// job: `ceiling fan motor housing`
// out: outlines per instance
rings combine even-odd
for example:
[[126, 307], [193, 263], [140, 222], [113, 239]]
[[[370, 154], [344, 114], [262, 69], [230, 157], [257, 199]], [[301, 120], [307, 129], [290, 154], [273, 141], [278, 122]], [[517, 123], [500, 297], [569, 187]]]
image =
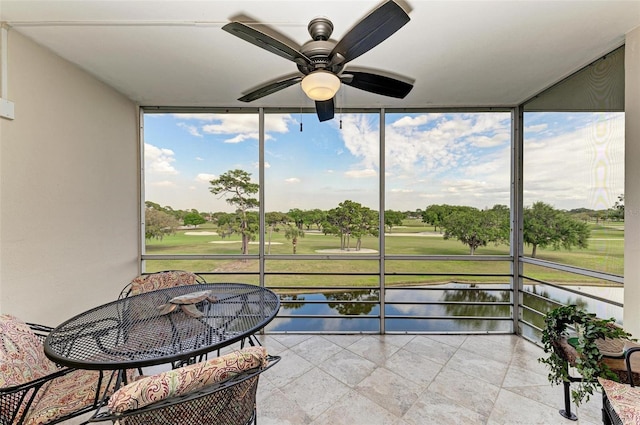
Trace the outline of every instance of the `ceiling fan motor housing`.
[[317, 70], [322, 69], [338, 74], [345, 66], [332, 64], [329, 57], [337, 43], [335, 40], [330, 39], [334, 27], [331, 21], [325, 17], [319, 17], [311, 20], [307, 27], [312, 39], [301, 46], [300, 51], [311, 60], [311, 64], [306, 64], [298, 63], [298, 69], [305, 75]]
[[316, 41], [310, 41], [301, 46], [301, 52], [311, 60], [311, 64], [297, 64], [299, 71], [306, 75], [318, 69], [325, 69], [334, 73], [338, 73], [342, 70], [343, 66], [329, 66], [331, 61], [330, 61], [329, 56], [336, 44], [335, 40], [320, 40]]

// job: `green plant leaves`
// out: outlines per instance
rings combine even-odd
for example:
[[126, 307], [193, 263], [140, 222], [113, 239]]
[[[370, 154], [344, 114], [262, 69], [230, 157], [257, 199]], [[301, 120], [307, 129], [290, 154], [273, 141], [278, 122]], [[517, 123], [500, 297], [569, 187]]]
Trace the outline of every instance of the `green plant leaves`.
[[550, 357], [537, 359], [550, 368], [548, 378], [551, 383], [556, 385], [565, 382], [574, 382], [570, 378], [566, 360], [557, 348], [557, 342], [564, 338], [568, 337], [569, 326], [579, 325], [581, 329], [581, 334], [575, 347], [577, 354], [574, 367], [582, 378], [571, 390], [572, 399], [579, 406], [582, 401], [586, 402], [598, 387], [597, 377], [601, 376], [618, 381], [617, 375], [612, 372], [607, 365], [601, 362], [602, 355], [596, 344], [596, 340], [604, 338], [628, 338], [632, 335], [615, 325], [615, 319], [599, 319], [594, 315], [574, 305], [570, 305], [557, 308], [548, 312], [545, 317], [545, 328], [542, 334], [543, 349]]

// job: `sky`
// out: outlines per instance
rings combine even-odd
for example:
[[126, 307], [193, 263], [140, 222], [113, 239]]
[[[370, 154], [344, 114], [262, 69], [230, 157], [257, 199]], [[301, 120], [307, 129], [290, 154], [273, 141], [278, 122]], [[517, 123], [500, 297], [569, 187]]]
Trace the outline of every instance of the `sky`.
[[[496, 204], [509, 205], [511, 116], [504, 112], [480, 112], [476, 113], [388, 113], [385, 117], [385, 209], [413, 211], [435, 204], [467, 205], [479, 208], [489, 208]], [[264, 175], [265, 173], [265, 211], [287, 211], [293, 208], [329, 210], [345, 200], [351, 200], [377, 210], [380, 181], [379, 114], [343, 113], [338, 112], [333, 120], [319, 123], [315, 114], [265, 114]], [[200, 211], [232, 211], [230, 204], [210, 192], [210, 181], [233, 168], [248, 171], [257, 184], [259, 176], [258, 114], [146, 114], [144, 121], [144, 150], [145, 200], [178, 209], [196, 209]], [[525, 113], [524, 182], [524, 206], [543, 201], [559, 209], [587, 208], [594, 209], [611, 208], [624, 189], [624, 113]]]

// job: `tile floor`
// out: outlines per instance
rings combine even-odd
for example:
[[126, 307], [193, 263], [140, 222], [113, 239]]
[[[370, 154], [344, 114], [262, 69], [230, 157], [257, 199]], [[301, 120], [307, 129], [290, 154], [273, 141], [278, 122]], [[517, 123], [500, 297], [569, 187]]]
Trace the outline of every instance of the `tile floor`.
[[[281, 356], [283, 360], [261, 376], [258, 392], [258, 425], [419, 425], [442, 424], [468, 425], [527, 424], [568, 424], [590, 425], [601, 424], [601, 396], [597, 393], [588, 403], [571, 407], [578, 417], [577, 422], [564, 419], [557, 411], [563, 407], [562, 387], [548, 384], [546, 368], [536, 360], [545, 354], [540, 347], [514, 335], [268, 335], [259, 338], [272, 354]], [[67, 425], [80, 422], [68, 421]]]
[[429, 335], [364, 335], [271, 335], [263, 338], [263, 343], [271, 353], [282, 357], [281, 361], [261, 377], [258, 398], [258, 425], [343, 425], [516, 424], [601, 424], [601, 395], [597, 394], [579, 408], [571, 407], [578, 417], [577, 423], [561, 417], [557, 411], [563, 407], [562, 387], [549, 385], [546, 368], [536, 360], [545, 354], [541, 348], [519, 337], [510, 335]]

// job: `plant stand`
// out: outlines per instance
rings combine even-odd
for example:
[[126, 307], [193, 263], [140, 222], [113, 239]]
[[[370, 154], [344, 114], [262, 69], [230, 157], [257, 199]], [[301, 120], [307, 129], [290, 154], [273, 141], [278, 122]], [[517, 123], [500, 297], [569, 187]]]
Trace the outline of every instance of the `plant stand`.
[[[621, 383], [630, 383], [624, 357], [625, 350], [630, 346], [637, 346], [625, 339], [617, 339], [613, 340], [607, 339], [600, 343], [599, 347], [603, 355], [601, 362], [607, 365], [612, 372], [616, 375]], [[578, 418], [571, 410], [571, 404], [570, 387], [571, 383], [583, 381], [581, 377], [576, 377], [569, 375], [569, 367], [574, 367], [578, 356], [577, 350], [566, 337], [558, 339], [553, 344], [559, 354], [565, 362], [567, 381], [563, 381], [564, 399], [564, 409], [559, 411], [560, 415], [575, 422]], [[638, 359], [632, 359], [632, 370], [640, 370], [640, 355]], [[632, 372], [634, 382], [640, 381], [640, 373]]]

